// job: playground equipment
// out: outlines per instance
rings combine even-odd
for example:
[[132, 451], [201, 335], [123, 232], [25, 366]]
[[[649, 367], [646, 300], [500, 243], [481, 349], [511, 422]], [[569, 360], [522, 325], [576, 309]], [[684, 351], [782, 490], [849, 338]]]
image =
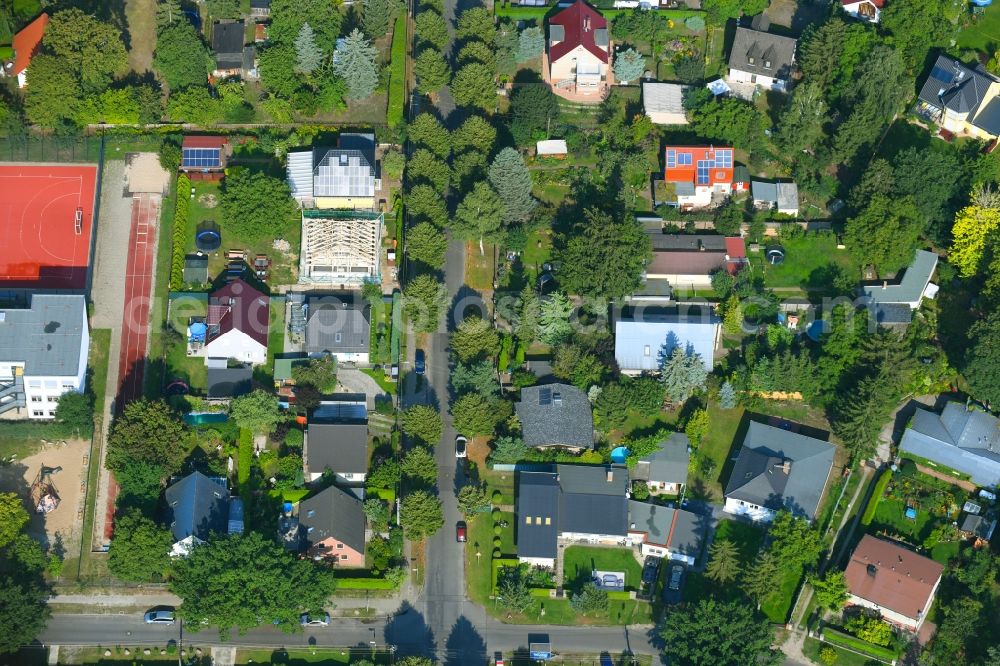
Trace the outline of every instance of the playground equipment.
[[36, 478], [32, 484], [30, 491], [30, 495], [32, 504], [35, 508], [36, 513], [46, 514], [54, 510], [59, 504], [60, 498], [54, 485], [51, 479], [52, 475], [61, 471], [62, 467], [47, 467], [42, 465]]

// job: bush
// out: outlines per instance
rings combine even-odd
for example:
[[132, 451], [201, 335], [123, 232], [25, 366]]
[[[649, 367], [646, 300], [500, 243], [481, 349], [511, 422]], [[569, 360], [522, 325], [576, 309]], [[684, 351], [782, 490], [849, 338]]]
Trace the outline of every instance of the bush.
[[284, 442], [287, 447], [295, 449], [300, 449], [303, 447], [304, 439], [303, 431], [296, 427], [291, 427], [285, 436]]
[[861, 521], [862, 525], [868, 526], [872, 522], [880, 502], [885, 493], [886, 488], [892, 477], [891, 469], [884, 469], [875, 483], [871, 498], [862, 516]]
[[[492, 494], [492, 502], [495, 504], [501, 504], [503, 498], [502, 494], [499, 490], [495, 490]], [[499, 513], [498, 509], [496, 513]]]
[[897, 659], [898, 655], [896, 651], [880, 646], [878, 646], [845, 633], [827, 627], [823, 629], [823, 640], [833, 645], [843, 647], [861, 652], [880, 659], [887, 662], [891, 662]]
[[500, 549], [496, 548], [495, 548], [491, 556], [495, 559], [500, 558], [501, 554], [501, 553]]
[[190, 192], [190, 180], [185, 174], [177, 177], [176, 190], [176, 201], [173, 222], [171, 267], [170, 274], [170, 289], [179, 289], [183, 283], [183, 274], [189, 210]]
[[496, 535], [500, 535], [502, 530], [501, 526], [499, 524], [495, 524], [494, 527], [494, 534]]
[[407, 17], [406, 12], [400, 12], [395, 23], [391, 45], [390, 60], [390, 75], [388, 97], [387, 121], [389, 128], [395, 128], [403, 121], [405, 94], [405, 71], [407, 36]]
[[[499, 521], [502, 512], [498, 509], [492, 509], [491, 516], [494, 522], [495, 523]], [[498, 495], [498, 492], [494, 492], [494, 503], [500, 503], [496, 501], [496, 495]]]
[[501, 546], [502, 540], [499, 536], [495, 536], [493, 540], [493, 545], [495, 548], [499, 548]]

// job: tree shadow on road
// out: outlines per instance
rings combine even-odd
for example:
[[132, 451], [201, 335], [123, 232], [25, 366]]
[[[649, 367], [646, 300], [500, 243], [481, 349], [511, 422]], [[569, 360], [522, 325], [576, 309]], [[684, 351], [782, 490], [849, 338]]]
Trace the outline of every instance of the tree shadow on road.
[[460, 616], [452, 628], [446, 643], [447, 656], [444, 662], [445, 666], [460, 666], [466, 664], [481, 664], [486, 662], [486, 643], [476, 628], [465, 616]]
[[386, 625], [384, 632], [384, 640], [387, 645], [395, 646], [397, 656], [431, 656], [434, 651], [435, 640], [433, 632], [427, 624], [424, 616], [405, 600], [401, 605], [399, 610]]

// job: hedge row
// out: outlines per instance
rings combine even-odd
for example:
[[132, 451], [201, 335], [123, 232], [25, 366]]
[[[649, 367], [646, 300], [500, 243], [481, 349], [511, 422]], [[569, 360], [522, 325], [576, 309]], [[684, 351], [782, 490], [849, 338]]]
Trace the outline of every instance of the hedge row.
[[341, 590], [392, 590], [397, 588], [393, 582], [383, 578], [372, 578], [337, 578], [337, 588]]
[[172, 248], [170, 279], [170, 289], [179, 289], [183, 284], [183, 274], [189, 212], [190, 181], [188, 177], [182, 174], [178, 177], [176, 187], [176, 200], [173, 223]]
[[389, 128], [395, 128], [403, 121], [406, 90], [406, 56], [407, 34], [407, 12], [400, 12], [394, 27], [390, 55], [390, 74], [388, 96], [387, 121]]
[[861, 521], [862, 525], [867, 526], [872, 522], [878, 507], [885, 493], [886, 488], [892, 477], [892, 473], [891, 469], [884, 469], [881, 473], [874, 486], [870, 500], [862, 516]]
[[15, 439], [44, 439], [49, 441], [69, 438], [77, 436], [77, 429], [70, 424], [59, 422], [48, 422], [12, 421], [0, 421], [0, 439], [10, 440]]
[[851, 649], [858, 651], [887, 662], [891, 662], [897, 659], [899, 655], [897, 651], [865, 641], [857, 637], [827, 627], [823, 629], [822, 636], [823, 640], [834, 645]]
[[532, 597], [549, 598], [552, 590], [549, 588], [529, 588], [529, 592]]
[[608, 599], [611, 601], [616, 600], [631, 600], [631, 592], [624, 590], [612, 590], [607, 592]]

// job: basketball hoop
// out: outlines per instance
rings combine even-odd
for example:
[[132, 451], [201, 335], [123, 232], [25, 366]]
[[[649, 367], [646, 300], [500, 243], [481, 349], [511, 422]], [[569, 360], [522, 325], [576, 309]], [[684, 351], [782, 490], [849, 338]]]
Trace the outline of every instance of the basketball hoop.
[[74, 228], [77, 235], [82, 235], [83, 208], [78, 207], [75, 212]]

